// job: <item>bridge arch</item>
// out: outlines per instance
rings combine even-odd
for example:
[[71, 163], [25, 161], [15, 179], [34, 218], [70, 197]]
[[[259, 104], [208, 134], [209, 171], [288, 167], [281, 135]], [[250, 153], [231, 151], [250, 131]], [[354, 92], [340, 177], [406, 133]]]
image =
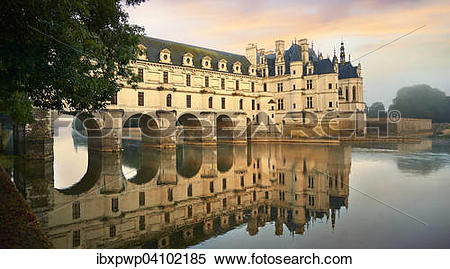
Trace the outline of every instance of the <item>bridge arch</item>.
[[216, 131], [217, 136], [217, 140], [233, 140], [233, 136], [234, 126], [233, 122], [230, 116], [223, 114], [218, 116], [216, 120], [216, 124], [217, 132]]
[[199, 118], [193, 114], [191, 113], [185, 113], [180, 116], [177, 121], [176, 124], [179, 130], [177, 137], [183, 141], [184, 142], [202, 142], [202, 134], [203, 136], [202, 124]]

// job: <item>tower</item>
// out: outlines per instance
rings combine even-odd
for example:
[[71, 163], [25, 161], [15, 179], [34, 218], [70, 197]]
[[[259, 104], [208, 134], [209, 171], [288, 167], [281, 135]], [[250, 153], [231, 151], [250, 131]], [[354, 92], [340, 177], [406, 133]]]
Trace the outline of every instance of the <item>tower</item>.
[[341, 41], [340, 54], [340, 63], [343, 64], [345, 63], [345, 52], [344, 43], [345, 42]]

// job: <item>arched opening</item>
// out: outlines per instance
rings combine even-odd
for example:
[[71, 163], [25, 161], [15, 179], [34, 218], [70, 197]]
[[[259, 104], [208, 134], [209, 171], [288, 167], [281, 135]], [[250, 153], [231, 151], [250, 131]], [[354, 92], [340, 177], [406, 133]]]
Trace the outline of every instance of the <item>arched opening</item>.
[[234, 125], [232, 120], [229, 116], [225, 115], [220, 115], [216, 120], [217, 135], [217, 139], [220, 140], [233, 140], [233, 129]]
[[202, 128], [200, 120], [194, 115], [189, 113], [186, 113], [179, 117], [175, 125], [182, 128], [177, 138], [181, 138], [183, 142], [201, 142], [202, 140]]
[[157, 122], [152, 116], [145, 114], [140, 114], [133, 115], [126, 120], [123, 125], [122, 136], [123, 139], [137, 140], [141, 139], [142, 142], [148, 144], [158, 144], [159, 140], [158, 141], [159, 135], [159, 130]]
[[195, 176], [200, 171], [202, 164], [202, 148], [197, 146], [187, 145], [181, 145], [177, 146], [176, 153], [176, 167], [177, 173], [181, 176], [185, 178], [191, 178]]

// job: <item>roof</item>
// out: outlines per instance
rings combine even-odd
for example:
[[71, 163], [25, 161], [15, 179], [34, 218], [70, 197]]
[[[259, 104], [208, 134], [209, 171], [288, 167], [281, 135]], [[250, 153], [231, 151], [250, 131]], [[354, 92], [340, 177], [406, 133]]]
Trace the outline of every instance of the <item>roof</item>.
[[[322, 74], [335, 73], [333, 65], [330, 59], [325, 59], [319, 60], [314, 50], [309, 47], [309, 60], [313, 63], [314, 67], [314, 74]], [[296, 61], [301, 61], [302, 58], [301, 53], [301, 49], [300, 45], [296, 44], [292, 44], [290, 48], [284, 52], [285, 67], [285, 71], [284, 69], [285, 74], [290, 74], [290, 63]], [[269, 76], [275, 76], [275, 54], [266, 55], [266, 59], [268, 66], [269, 72]], [[303, 70], [305, 76], [307, 68], [305, 63]]]
[[173, 65], [182, 66], [183, 64], [183, 56], [187, 53], [191, 53], [193, 56], [193, 65], [197, 68], [202, 68], [201, 61], [203, 57], [207, 56], [211, 57], [212, 70], [218, 71], [218, 61], [224, 58], [227, 62], [227, 67], [228, 73], [232, 73], [233, 70], [232, 65], [237, 61], [242, 64], [241, 73], [248, 76], [248, 69], [251, 64], [245, 56], [221, 51], [201, 47], [165, 40], [149, 37], [144, 37], [143, 43], [147, 48], [147, 57], [150, 62], [159, 63], [160, 57], [160, 51], [166, 48], [170, 50], [170, 56]]
[[357, 67], [355, 67], [350, 63], [352, 62], [346, 62], [343, 64], [339, 64], [339, 79], [356, 78], [358, 78], [357, 69]]

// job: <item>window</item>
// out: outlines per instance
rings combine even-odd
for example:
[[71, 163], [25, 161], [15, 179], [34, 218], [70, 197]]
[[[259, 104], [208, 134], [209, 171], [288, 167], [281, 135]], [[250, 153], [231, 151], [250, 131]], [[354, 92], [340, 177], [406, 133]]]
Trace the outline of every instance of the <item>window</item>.
[[117, 93], [114, 93], [111, 100], [111, 104], [113, 105], [117, 105]]
[[111, 238], [116, 236], [116, 226], [114, 225], [110, 225], [110, 236]]
[[166, 98], [166, 103], [167, 107], [171, 107], [172, 105], [172, 98], [171, 94], [168, 94]]
[[170, 213], [169, 212], [165, 212], [164, 216], [165, 222], [166, 224], [170, 223]]
[[264, 92], [267, 92], [267, 83], [265, 83], [264, 82], [263, 87]]
[[118, 198], [112, 198], [111, 202], [112, 208], [112, 212], [118, 212], [119, 208], [119, 202]]
[[213, 97], [209, 97], [208, 102], [208, 106], [209, 108], [213, 108]]
[[277, 74], [279, 75], [283, 75], [283, 66], [277, 66]]
[[314, 196], [309, 196], [308, 201], [309, 199], [309, 204], [310, 206], [314, 206], [315, 198]]
[[262, 71], [262, 77], [266, 77], [266, 71], [264, 68]]
[[252, 110], [255, 110], [255, 100], [252, 100]]
[[191, 95], [186, 95], [186, 106], [187, 108], [191, 108]]
[[294, 90], [296, 89], [296, 85], [294, 83], [292, 86], [293, 91]]
[[328, 85], [328, 89], [332, 89], [332, 83], [329, 83]]
[[354, 85], [352, 89], [353, 101], [357, 100], [356, 99], [356, 88]]
[[139, 230], [145, 230], [145, 216], [139, 216]]
[[205, 87], [209, 87], [209, 77], [207, 76], [205, 76]]
[[240, 205], [241, 203], [241, 196], [238, 196], [237, 199], [237, 204]]
[[225, 109], [226, 105], [225, 104], [225, 97], [222, 97], [221, 100], [221, 105], [222, 109]]
[[138, 78], [140, 82], [143, 82], [144, 80], [144, 73], [142, 68], [138, 68]]
[[187, 216], [188, 218], [192, 218], [192, 205], [189, 205], [188, 208], [188, 212]]
[[227, 186], [227, 183], [226, 178], [223, 178], [222, 181], [222, 189], [225, 190], [226, 190]]
[[206, 207], [207, 214], [209, 214], [211, 211], [211, 206], [210, 202], [207, 202]]
[[81, 202], [77, 201], [72, 204], [72, 216], [74, 220], [80, 218], [80, 203]]
[[144, 92], [138, 92], [138, 106], [144, 106]]
[[306, 108], [313, 108], [312, 97], [307, 97], [306, 99], [307, 101]]
[[224, 197], [222, 201], [223, 207], [224, 208], [228, 207], [227, 206], [227, 199], [225, 198]]
[[243, 110], [243, 99], [240, 99], [239, 102], [239, 109], [242, 110]]
[[225, 90], [225, 78], [221, 78], [221, 89], [224, 90]]
[[189, 184], [187, 190], [187, 196], [190, 197], [192, 196], [192, 184]]
[[293, 75], [297, 74], [296, 73], [296, 70], [293, 70]]
[[214, 193], [214, 183], [212, 180], [210, 183], [210, 188], [209, 186], [210, 192], [210, 193]]
[[312, 89], [313, 88], [312, 85], [312, 80], [307, 80], [307, 89]]
[[329, 101], [329, 107], [330, 109], [333, 105], [333, 102], [331, 101]]
[[342, 93], [342, 88], [340, 87], [338, 91], [339, 96], [342, 97], [343, 91]]
[[284, 110], [284, 99], [279, 99], [277, 100], [278, 102], [278, 110]]
[[251, 91], [254, 92], [255, 90], [255, 83], [253, 82], [251, 82]]
[[144, 206], [145, 204], [145, 192], [139, 192], [139, 206]]
[[72, 246], [75, 247], [79, 247], [81, 244], [81, 235], [80, 230], [75, 230], [74, 232], [73, 230]]
[[256, 191], [253, 191], [253, 201], [256, 201]]
[[310, 189], [314, 188], [314, 177], [311, 175], [309, 175], [308, 178], [308, 188], [312, 188]]
[[283, 90], [283, 83], [278, 83], [277, 86], [277, 90], [278, 92], [282, 92]]
[[347, 102], [349, 99], [349, 90], [347, 85], [345, 92], [345, 98]]
[[239, 80], [236, 80], [236, 90], [239, 90]]
[[257, 106], [257, 110], [260, 110], [260, 104], [258, 102]]
[[168, 190], [168, 201], [173, 201], [173, 190], [174, 189], [170, 188]]
[[186, 74], [186, 86], [191, 86], [191, 74]]
[[293, 109], [296, 109], [296, 104], [294, 102], [293, 107]]
[[245, 181], [244, 183], [245, 179], [244, 181], [244, 176], [241, 176], [240, 181], [241, 188], [242, 187], [246, 186], [245, 185]]
[[163, 83], [169, 83], [168, 78], [168, 71], [164, 71], [163, 74]]

